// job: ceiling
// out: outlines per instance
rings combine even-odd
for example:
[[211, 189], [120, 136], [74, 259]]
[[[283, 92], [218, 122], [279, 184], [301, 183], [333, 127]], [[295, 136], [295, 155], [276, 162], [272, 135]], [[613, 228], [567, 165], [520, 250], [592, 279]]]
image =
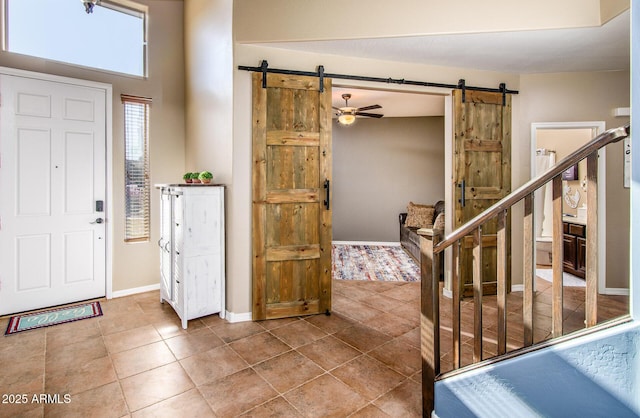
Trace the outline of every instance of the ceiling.
[[[591, 71], [629, 70], [630, 66], [630, 11], [628, 10], [602, 26], [586, 28], [424, 36], [391, 38], [271, 43], [272, 47], [318, 53], [384, 60], [522, 74]], [[443, 114], [444, 102], [441, 96], [365, 90], [334, 88], [332, 102], [337, 107], [345, 106], [341, 94], [347, 92], [352, 94], [349, 106], [360, 107], [379, 103], [384, 108], [379, 110], [385, 117], [402, 116], [430, 116]], [[439, 80], [419, 80], [436, 82]]]
[[369, 110], [368, 113], [375, 113], [382, 114], [386, 117], [410, 117], [433, 116], [442, 116], [444, 113], [444, 96], [415, 93], [397, 92], [381, 90], [374, 90], [354, 88], [333, 87], [332, 92], [332, 105], [336, 107], [345, 107], [345, 102], [341, 95], [349, 92], [352, 96], [349, 102], [349, 107], [362, 107], [375, 104], [381, 105], [382, 109]]

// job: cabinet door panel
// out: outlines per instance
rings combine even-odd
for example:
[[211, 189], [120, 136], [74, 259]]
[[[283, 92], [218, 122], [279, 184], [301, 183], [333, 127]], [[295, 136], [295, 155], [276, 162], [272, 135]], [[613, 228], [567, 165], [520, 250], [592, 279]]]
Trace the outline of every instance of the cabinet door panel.
[[187, 319], [191, 319], [203, 316], [208, 315], [212, 312], [219, 312], [221, 308], [220, 285], [220, 270], [212, 267], [220, 264], [220, 256], [215, 254], [211, 254], [204, 256], [197, 256], [185, 258], [184, 269], [185, 276], [186, 308], [185, 312]]
[[173, 296], [171, 289], [172, 271], [171, 243], [172, 239], [171, 201], [171, 196], [167, 193], [163, 191], [161, 195], [161, 229], [160, 233], [161, 237], [158, 243], [160, 248], [160, 259], [161, 291], [163, 299], [171, 300]]
[[564, 254], [563, 265], [568, 268], [574, 271], [575, 267], [576, 245], [576, 237], [569, 235], [564, 235], [563, 240], [563, 252]]
[[577, 237], [576, 240], [577, 245], [576, 246], [576, 270], [580, 271], [581, 273], [586, 274], [586, 239], [581, 237]]
[[192, 255], [199, 254], [208, 254], [214, 252], [220, 252], [218, 241], [215, 237], [219, 237], [221, 233], [220, 214], [221, 196], [214, 194], [209, 194], [205, 195], [199, 195], [189, 196], [188, 204], [185, 208], [185, 220], [189, 224], [184, 226], [184, 242], [185, 250], [189, 251]]

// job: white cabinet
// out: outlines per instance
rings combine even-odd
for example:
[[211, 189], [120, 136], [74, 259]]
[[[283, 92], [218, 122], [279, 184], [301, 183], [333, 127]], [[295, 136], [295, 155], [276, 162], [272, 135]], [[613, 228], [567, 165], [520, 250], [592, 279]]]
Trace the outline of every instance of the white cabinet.
[[188, 320], [217, 313], [223, 318], [225, 313], [225, 261], [224, 186], [194, 185], [156, 185], [161, 191], [161, 237], [158, 242], [161, 254], [161, 302], [168, 302], [182, 320], [182, 327], [186, 329]]

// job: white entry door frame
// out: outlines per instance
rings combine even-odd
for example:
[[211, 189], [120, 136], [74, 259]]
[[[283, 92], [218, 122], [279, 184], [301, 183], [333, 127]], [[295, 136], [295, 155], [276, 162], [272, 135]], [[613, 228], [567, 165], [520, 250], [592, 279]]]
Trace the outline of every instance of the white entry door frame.
[[[112, 86], [108, 84], [1, 67], [0, 76], [5, 83], [31, 87], [36, 94], [25, 94], [26, 101], [32, 100], [36, 109], [38, 105], [38, 87], [43, 89], [42, 99], [44, 103], [59, 92], [67, 90], [74, 92], [79, 99], [65, 98], [62, 107], [65, 114], [61, 121], [52, 120], [51, 132], [59, 130], [65, 133], [62, 148], [58, 150], [52, 148], [51, 161], [48, 161], [46, 150], [41, 153], [38, 149], [39, 143], [47, 144], [54, 141], [39, 141], [40, 130], [46, 137], [47, 125], [40, 128], [38, 118], [34, 117], [34, 125], [22, 130], [26, 139], [19, 144], [23, 153], [28, 152], [39, 155], [34, 161], [28, 159], [28, 164], [51, 164], [52, 177], [48, 180], [52, 184], [40, 187], [32, 177], [27, 180], [37, 188], [55, 193], [54, 187], [63, 179], [62, 191], [65, 197], [52, 196], [53, 200], [58, 199], [56, 205], [63, 206], [62, 212], [67, 213], [67, 218], [59, 218], [61, 223], [69, 221], [66, 227], [58, 227], [53, 220], [54, 230], [67, 228], [63, 239], [52, 240], [45, 234], [33, 233], [38, 229], [31, 227], [42, 221], [52, 223], [34, 213], [32, 224], [16, 216], [20, 204], [26, 207], [46, 207], [45, 199], [39, 199], [36, 193], [23, 195], [33, 195], [27, 201], [16, 198], [17, 190], [25, 187], [25, 183], [7, 183], [7, 177], [18, 173], [16, 164], [25, 164], [23, 159], [20, 163], [15, 155], [0, 155], [0, 170], [5, 177], [1, 183], [12, 190], [7, 198], [14, 202], [9, 214], [0, 214], [4, 218], [2, 227], [9, 235], [14, 226], [19, 226], [27, 235], [19, 238], [25, 242], [14, 248], [44, 248], [48, 245], [66, 246], [56, 253], [65, 254], [66, 260], [33, 260], [33, 266], [23, 260], [20, 269], [38, 271], [38, 264], [50, 263], [53, 269], [66, 269], [65, 278], [67, 285], [78, 285], [77, 289], [82, 288], [84, 278], [89, 272], [91, 261], [73, 260], [74, 250], [82, 250], [83, 243], [96, 247], [100, 261], [95, 264], [95, 274], [104, 277], [101, 294], [108, 298], [112, 297], [112, 250], [113, 224], [111, 220], [113, 212], [112, 161]], [[15, 124], [16, 117], [11, 116], [9, 111], [5, 112], [4, 104], [14, 108], [17, 97], [0, 97], [4, 119], [0, 121], [5, 137], [0, 140], [11, 141], [11, 127], [7, 130], [7, 124]], [[85, 180], [76, 187], [68, 178], [71, 171], [96, 170], [94, 185]], [[82, 153], [92, 152], [90, 148], [103, 143], [88, 140], [91, 136], [104, 137], [104, 150], [98, 150], [96, 164], [82, 161]], [[9, 277], [0, 278], [7, 286], [17, 279], [15, 269], [2, 268]], [[29, 257], [12, 250], [11, 264], [20, 265], [18, 257]], [[94, 200], [104, 200], [103, 213], [97, 210]], [[105, 219], [102, 225], [88, 225], [95, 218]], [[83, 125], [82, 120], [94, 120], [92, 130]], [[5, 142], [0, 148], [18, 152], [13, 146]], [[83, 197], [68, 193], [67, 189], [80, 190]], [[67, 286], [62, 293], [76, 292], [73, 286]], [[61, 300], [59, 294], [52, 303], [69, 303]], [[64, 124], [70, 127], [65, 130], [55, 124]], [[92, 100], [96, 101], [94, 106], [88, 105]], [[59, 160], [65, 162], [58, 167]], [[6, 86], [0, 86], [4, 92]], [[66, 165], [66, 159], [72, 162]], [[33, 283], [36, 287], [42, 283]], [[66, 170], [63, 175], [59, 170]], [[97, 293], [93, 289], [90, 294]], [[6, 204], [3, 211], [7, 212]]]

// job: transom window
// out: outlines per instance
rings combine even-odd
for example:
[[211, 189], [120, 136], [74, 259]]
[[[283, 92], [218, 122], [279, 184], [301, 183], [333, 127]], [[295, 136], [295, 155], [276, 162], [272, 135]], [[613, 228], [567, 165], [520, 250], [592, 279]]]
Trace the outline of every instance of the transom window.
[[146, 76], [146, 21], [147, 7], [128, 0], [98, 0], [91, 13], [87, 12], [81, 0], [4, 0], [5, 33], [3, 47], [5, 51], [136, 76]]

